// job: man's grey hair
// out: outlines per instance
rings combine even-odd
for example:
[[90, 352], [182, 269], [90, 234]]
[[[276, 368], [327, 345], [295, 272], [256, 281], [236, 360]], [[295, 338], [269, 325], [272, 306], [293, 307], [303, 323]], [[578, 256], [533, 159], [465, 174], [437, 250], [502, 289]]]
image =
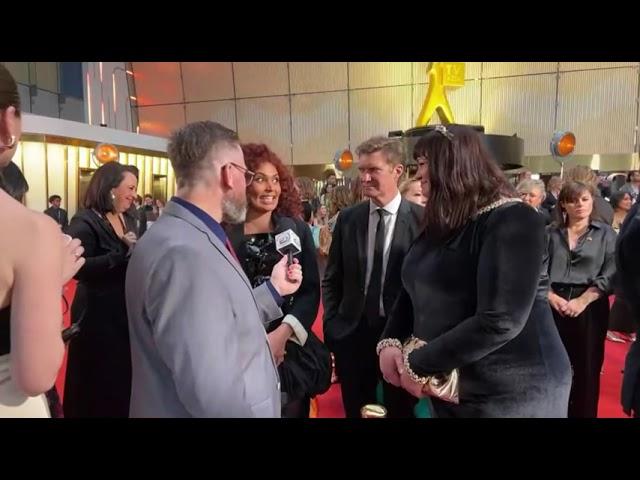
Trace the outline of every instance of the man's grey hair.
[[530, 193], [534, 189], [538, 189], [541, 193], [543, 200], [546, 195], [545, 185], [542, 180], [534, 179], [525, 179], [517, 185], [516, 189], [520, 194], [525, 193]]
[[176, 130], [171, 134], [168, 145], [168, 153], [176, 178], [178, 188], [192, 185], [197, 182], [202, 173], [212, 168], [212, 159], [208, 156], [213, 150], [214, 162], [217, 151], [222, 148], [239, 147], [239, 139], [236, 132], [218, 123], [210, 121], [200, 121], [198, 122], [190, 123]]
[[559, 192], [562, 189], [563, 181], [559, 176], [552, 176], [549, 180], [547, 186], [549, 191], [556, 190]]

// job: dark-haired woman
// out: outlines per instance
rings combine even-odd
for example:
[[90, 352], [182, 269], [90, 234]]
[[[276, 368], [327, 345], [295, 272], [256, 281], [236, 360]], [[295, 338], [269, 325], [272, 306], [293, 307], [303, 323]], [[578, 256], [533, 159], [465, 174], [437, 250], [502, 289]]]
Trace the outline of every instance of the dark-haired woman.
[[[301, 217], [302, 205], [291, 175], [278, 156], [264, 144], [244, 144], [242, 148], [247, 168], [255, 173], [252, 182], [247, 187], [247, 210], [246, 221], [228, 228], [229, 237], [245, 272], [255, 288], [265, 282], [281, 256], [276, 249], [275, 235], [288, 229], [294, 230], [300, 239], [301, 251], [297, 256], [304, 272], [302, 284], [295, 294], [287, 298], [282, 306], [284, 317], [266, 325], [270, 347], [279, 370], [283, 395], [282, 418], [305, 418], [309, 416], [310, 398], [315, 392], [304, 391], [293, 384], [290, 372], [298, 371], [288, 366], [297, 359], [287, 355], [287, 351], [294, 353], [292, 343], [296, 343], [304, 348], [322, 348], [319, 341], [311, 329], [317, 315], [320, 298], [320, 282], [312, 233]], [[330, 368], [327, 361], [327, 373]]]
[[[425, 230], [406, 255], [402, 270], [403, 288], [378, 345], [381, 369], [386, 380], [419, 398], [435, 392], [424, 387], [429, 377], [459, 373], [457, 404], [435, 395], [431, 399], [435, 414], [440, 417], [566, 417], [570, 380], [569, 363], [556, 329], [546, 297], [546, 284], [542, 275], [545, 238], [543, 221], [536, 211], [522, 203], [475, 131], [461, 126], [438, 127], [417, 141], [414, 152], [427, 201], [425, 213]], [[401, 347], [410, 337], [416, 337], [413, 350]]]
[[569, 182], [562, 187], [555, 212], [555, 222], [548, 229], [548, 269], [551, 288], [548, 295], [557, 327], [570, 359], [573, 370], [573, 378], [568, 412], [569, 418], [597, 418], [600, 378], [604, 357], [604, 346], [609, 316], [608, 296], [611, 292], [613, 277], [615, 273], [615, 250], [616, 234], [608, 224], [593, 219], [596, 191], [591, 183]]
[[136, 241], [136, 235], [127, 229], [124, 213], [130, 208], [136, 197], [137, 181], [135, 175], [118, 163], [112, 162], [102, 166], [93, 174], [86, 195], [84, 206], [72, 219], [68, 231], [70, 235], [80, 238], [85, 246], [86, 263], [76, 276], [78, 284], [71, 310], [72, 324], [79, 324], [79, 334], [70, 341], [63, 403], [65, 417], [128, 417], [131, 383], [131, 363], [125, 295], [125, 275], [130, 253]]

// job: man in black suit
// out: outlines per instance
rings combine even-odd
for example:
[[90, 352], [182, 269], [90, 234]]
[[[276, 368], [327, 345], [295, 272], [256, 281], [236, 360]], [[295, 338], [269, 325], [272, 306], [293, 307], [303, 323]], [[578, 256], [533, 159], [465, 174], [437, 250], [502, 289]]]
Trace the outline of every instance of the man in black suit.
[[550, 215], [551, 214], [557, 202], [558, 197], [560, 192], [562, 188], [562, 179], [558, 176], [552, 176], [548, 181], [546, 189], [547, 193], [542, 204], [542, 208], [546, 209]]
[[[636, 203], [628, 213], [619, 233], [616, 249], [616, 264], [618, 280], [623, 296], [636, 320], [640, 320], [640, 257], [638, 253], [640, 249], [640, 203]], [[625, 363], [621, 400], [624, 411], [628, 414], [640, 419], [640, 340], [636, 340], [629, 349]], [[636, 333], [636, 339], [640, 334], [640, 330]]]
[[[141, 213], [140, 206], [142, 202], [140, 195], [137, 195], [136, 200], [127, 211], [123, 214], [126, 224], [127, 230], [135, 233], [138, 239], [139, 239], [146, 230], [146, 216]], [[134, 175], [139, 182], [139, 169], [133, 165], [123, 165], [124, 169]]]
[[68, 227], [68, 218], [67, 211], [61, 207], [61, 197], [58, 195], [53, 195], [49, 197], [49, 202], [50, 206], [43, 212], [47, 215], [54, 219], [60, 226], [63, 231]]
[[[403, 156], [402, 143], [395, 138], [375, 137], [357, 147], [359, 173], [364, 195], [370, 199], [340, 211], [334, 231], [323, 286], [324, 316], [324, 340], [334, 354], [337, 373], [341, 384], [343, 404], [348, 418], [360, 417], [360, 408], [366, 404], [376, 403], [376, 387], [382, 378], [376, 353], [376, 346], [401, 286], [400, 274], [403, 259], [414, 239], [418, 236], [423, 214], [423, 207], [402, 199], [397, 184], [403, 170], [402, 160]], [[401, 389], [383, 382], [384, 403], [390, 417], [411, 417], [416, 399]]]

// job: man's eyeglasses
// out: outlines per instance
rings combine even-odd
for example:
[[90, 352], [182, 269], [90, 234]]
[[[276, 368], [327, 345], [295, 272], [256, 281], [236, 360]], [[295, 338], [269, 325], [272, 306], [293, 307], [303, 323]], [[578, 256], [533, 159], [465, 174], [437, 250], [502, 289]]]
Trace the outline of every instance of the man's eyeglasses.
[[245, 176], [246, 184], [248, 185], [252, 182], [255, 175], [255, 173], [247, 169], [247, 168], [237, 164], [233, 162], [229, 162], [225, 165], [230, 165], [238, 169], [243, 172]]

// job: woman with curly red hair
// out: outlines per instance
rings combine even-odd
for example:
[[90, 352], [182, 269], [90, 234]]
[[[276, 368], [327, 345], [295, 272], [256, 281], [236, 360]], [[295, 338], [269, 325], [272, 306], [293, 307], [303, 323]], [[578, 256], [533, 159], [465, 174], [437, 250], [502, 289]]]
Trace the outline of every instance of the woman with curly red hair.
[[[279, 195], [276, 199], [275, 213], [282, 216], [295, 217], [301, 217], [303, 212], [300, 196], [296, 188], [293, 176], [277, 155], [264, 144], [249, 143], [241, 145], [248, 170], [258, 173], [261, 165], [270, 170], [275, 170], [271, 175], [277, 174], [279, 191]], [[262, 176], [256, 176], [253, 182], [247, 188], [247, 198], [256, 190], [256, 185], [263, 185], [259, 179]], [[251, 201], [249, 207], [251, 209]]]
[[[320, 282], [312, 233], [301, 217], [302, 205], [292, 175], [276, 154], [263, 144], [246, 144], [242, 146], [247, 168], [256, 174], [247, 188], [247, 212], [245, 223], [228, 227], [227, 232], [239, 260], [254, 288], [268, 279], [272, 268], [281, 257], [275, 247], [275, 234], [289, 229], [294, 230], [300, 239], [302, 250], [296, 256], [304, 272], [302, 284], [297, 292], [289, 298], [285, 298], [281, 307], [284, 317], [267, 325], [268, 341], [279, 371], [283, 396], [282, 416], [286, 418], [303, 418], [308, 416], [311, 397], [330, 387], [330, 360], [329, 353], [313, 333], [311, 327], [316, 317], [320, 299]], [[310, 354], [320, 367], [310, 372], [308, 362], [299, 361]], [[309, 375], [300, 375], [301, 370]]]

